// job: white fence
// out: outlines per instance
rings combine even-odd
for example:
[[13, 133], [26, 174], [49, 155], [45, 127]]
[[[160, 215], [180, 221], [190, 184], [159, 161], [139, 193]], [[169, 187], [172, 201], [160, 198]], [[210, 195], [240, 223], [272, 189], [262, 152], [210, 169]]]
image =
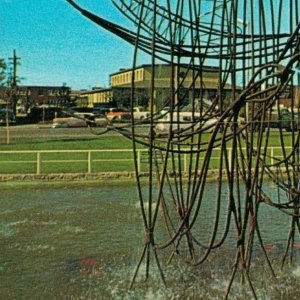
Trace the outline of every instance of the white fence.
[[[35, 174], [48, 173], [56, 173], [54, 172], [42, 172], [42, 165], [60, 164], [69, 165], [79, 163], [82, 165], [81, 170], [75, 172], [90, 173], [96, 172], [94, 166], [95, 164], [104, 163], [114, 163], [115, 167], [117, 163], [123, 163], [127, 169], [126, 171], [133, 171], [133, 153], [132, 149], [106, 149], [104, 150], [35, 150], [5, 151], [0, 151], [0, 173], [7, 173], [11, 174], [20, 173], [31, 173]], [[141, 170], [142, 163], [146, 163], [148, 160], [148, 153], [147, 149], [137, 149], [137, 157], [138, 169]], [[270, 147], [268, 153], [270, 156], [270, 163], [274, 164], [274, 153], [277, 158], [280, 158], [277, 152], [281, 152], [281, 147]], [[186, 172], [188, 170], [189, 154], [182, 154], [183, 171]], [[34, 166], [33, 171], [29, 172], [20, 172], [15, 170], [21, 169], [25, 164]], [[62, 158], [56, 157], [49, 158], [49, 155], [59, 156], [63, 155], [67, 156]], [[291, 151], [291, 147], [284, 148], [287, 152]], [[211, 159], [219, 159], [219, 156], [212, 156]], [[229, 147], [228, 151], [229, 157], [232, 150]], [[108, 172], [115, 171], [119, 171], [121, 170], [104, 170]], [[10, 167], [14, 165], [14, 170]], [[216, 149], [214, 150], [218, 151], [221, 149]], [[4, 168], [6, 171], [2, 172]]]
[[[38, 175], [42, 173], [41, 169], [42, 164], [58, 164], [56, 163], [67, 164], [81, 163], [85, 166], [82, 168], [84, 173], [92, 173], [93, 165], [100, 162], [120, 162], [132, 162], [132, 149], [107, 149], [103, 150], [31, 150], [9, 151], [0, 151], [0, 173], [2, 173], [3, 166], [6, 166], [6, 169], [9, 169], [9, 165], [17, 165], [19, 166], [29, 164], [35, 166], [35, 170], [34, 174]], [[57, 155], [61, 154], [65, 154], [68, 158], [60, 159], [58, 158], [50, 159], [44, 156], [50, 155], [53, 154]], [[147, 150], [143, 149], [139, 149], [137, 154], [138, 158], [138, 165], [140, 170], [140, 168], [142, 153], [147, 153]], [[95, 154], [101, 154], [107, 158], [94, 158]], [[69, 158], [71, 156], [81, 156], [83, 153], [85, 157], [81, 158]], [[111, 155], [116, 154], [120, 156], [116, 158], [107, 157], [107, 155]], [[26, 156], [31, 157], [28, 159], [20, 159], [20, 156]], [[129, 157], [123, 158], [124, 154]], [[132, 165], [132, 172], [133, 170], [133, 163]], [[16, 173], [15, 171], [10, 173]]]

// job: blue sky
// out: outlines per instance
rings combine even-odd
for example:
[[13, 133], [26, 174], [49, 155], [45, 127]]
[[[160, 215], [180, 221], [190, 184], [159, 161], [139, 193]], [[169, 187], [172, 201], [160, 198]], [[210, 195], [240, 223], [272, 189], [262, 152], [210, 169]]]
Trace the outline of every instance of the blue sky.
[[[117, 71], [121, 68], [128, 68], [132, 67], [133, 48], [124, 41], [87, 20], [64, 0], [0, 0], [0, 30], [1, 34], [0, 51], [0, 58], [7, 59], [12, 56], [14, 48], [21, 59], [21, 64], [17, 71], [23, 85], [61, 85], [65, 83], [74, 89], [88, 89], [96, 86], [109, 87], [109, 75]], [[129, 22], [113, 5], [111, 0], [76, 0], [78, 4], [100, 16], [127, 27]], [[270, 2], [274, 3], [274, 8], [278, 7], [278, 0], [266, 0], [264, 3], [267, 13]], [[284, 15], [282, 19], [283, 26], [288, 26]], [[143, 56], [141, 63], [148, 63]], [[289, 13], [288, 9], [283, 12]], [[257, 4], [259, 0], [253, 2]]]
[[[21, 78], [21, 85], [61, 85], [65, 83], [75, 89], [86, 89], [95, 86], [109, 86], [109, 74], [113, 73], [124, 67], [132, 67], [132, 47], [122, 40], [92, 23], [77, 12], [65, 0], [0, 0], [0, 15], [1, 19], [0, 26], [1, 37], [0, 50], [0, 58], [12, 57], [15, 48], [22, 64], [18, 68], [18, 74]], [[103, 17], [114, 21], [120, 24], [126, 22], [124, 18], [116, 9], [109, 0], [78, 0], [77, 3], [91, 11]]]

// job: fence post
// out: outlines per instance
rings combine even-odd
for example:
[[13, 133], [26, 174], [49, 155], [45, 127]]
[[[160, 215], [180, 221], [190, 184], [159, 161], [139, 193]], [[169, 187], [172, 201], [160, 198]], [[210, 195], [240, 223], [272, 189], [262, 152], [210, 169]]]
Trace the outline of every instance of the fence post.
[[232, 148], [228, 148], [228, 159], [229, 167], [231, 167], [232, 157]]
[[92, 173], [91, 172], [91, 152], [89, 149], [88, 154], [88, 174]]
[[138, 171], [139, 173], [141, 169], [141, 150], [138, 150], [137, 153], [138, 167], [137, 165]]
[[40, 173], [41, 162], [40, 157], [40, 151], [37, 151], [36, 166], [36, 174], [39, 175]]
[[187, 153], [185, 153], [184, 156], [184, 173], [188, 172], [187, 171]]
[[271, 147], [271, 165], [275, 164], [274, 163], [274, 149], [275, 148]]

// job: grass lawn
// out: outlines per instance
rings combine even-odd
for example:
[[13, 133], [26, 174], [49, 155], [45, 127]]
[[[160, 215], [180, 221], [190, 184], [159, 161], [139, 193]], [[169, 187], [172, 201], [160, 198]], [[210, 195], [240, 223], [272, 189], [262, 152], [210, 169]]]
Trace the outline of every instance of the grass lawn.
[[[131, 151], [125, 152], [115, 152], [111, 151], [98, 153], [99, 152], [93, 152], [90, 158], [87, 152], [58, 153], [60, 152], [48, 153], [41, 153], [39, 158], [35, 151], [42, 150], [115, 150], [133, 149], [131, 140], [119, 135], [102, 135], [100, 136], [77, 137], [59, 138], [20, 138], [9, 145], [1, 144], [0, 151], [15, 151], [28, 150], [34, 152], [24, 153], [0, 153], [0, 173], [4, 174], [25, 173], [64, 173], [75, 172], [77, 173], [88, 172], [89, 168], [91, 172], [134, 171], [133, 160], [133, 155]], [[269, 140], [270, 147], [276, 147], [280, 146], [279, 131], [272, 131]], [[147, 171], [148, 167], [148, 156], [145, 151], [141, 156], [140, 166], [142, 171]], [[284, 133], [284, 139], [286, 146], [291, 146], [291, 141], [290, 134]], [[215, 169], [218, 165], [218, 159], [212, 159], [210, 166]], [[182, 167], [188, 158], [188, 156], [182, 156], [181, 161]], [[213, 157], [218, 157], [219, 150], [214, 150]], [[208, 140], [211, 135], [205, 134], [202, 138]], [[138, 148], [145, 148], [139, 144]]]
[[107, 136], [103, 135], [98, 137], [82, 137], [74, 138], [76, 137], [62, 139], [62, 138], [55, 139], [51, 138], [20, 138], [17, 142], [13, 142], [9, 145], [3, 144], [0, 146], [0, 150], [65, 150], [76, 149], [80, 150], [87, 149], [131, 149], [133, 143], [128, 139], [122, 136]]
[[[77, 150], [90, 149], [132, 149], [132, 141], [120, 135], [103, 135], [99, 136], [78, 137], [58, 138], [44, 138], [32, 138], [28, 137], [20, 138], [16, 141], [11, 142], [9, 145], [2, 143], [0, 145], [0, 150], [50, 150], [79, 149]], [[272, 131], [269, 137], [269, 147], [276, 147], [280, 146], [279, 131]], [[292, 142], [291, 137], [291, 133], [284, 132], [284, 142], [286, 146], [290, 146]], [[202, 141], [207, 141], [211, 134], [204, 134], [202, 137]], [[145, 146], [138, 146], [139, 148], [143, 148]]]

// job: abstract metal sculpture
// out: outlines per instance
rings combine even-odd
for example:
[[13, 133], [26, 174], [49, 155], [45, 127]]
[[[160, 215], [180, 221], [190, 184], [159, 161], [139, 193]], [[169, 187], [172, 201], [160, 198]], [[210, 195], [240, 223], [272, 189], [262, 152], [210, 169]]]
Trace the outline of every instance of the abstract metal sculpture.
[[[170, 260], [187, 245], [190, 262], [195, 265], [203, 263], [215, 249], [222, 247], [227, 237], [230, 228], [236, 231], [235, 261], [226, 294], [227, 298], [238, 269], [248, 282], [254, 297], [257, 297], [249, 275], [252, 259], [253, 239], [257, 238], [273, 276], [274, 272], [266, 251], [258, 219], [258, 214], [262, 205], [267, 205], [291, 216], [291, 225], [282, 264], [292, 250], [296, 235], [300, 233], [299, 213], [300, 205], [299, 86], [300, 36], [300, 0], [263, 1], [259, 0], [239, 0], [235, 1], [207, 0], [112, 0], [117, 9], [133, 23], [135, 30], [130, 30], [114, 24], [83, 9], [71, 0], [66, 0], [89, 19], [133, 45], [134, 49], [132, 69], [136, 69], [139, 52], [147, 53], [151, 61], [151, 81], [149, 102], [150, 118], [138, 123], [133, 117], [130, 126], [109, 127], [132, 139], [137, 184], [146, 237], [144, 247], [131, 286], [134, 282], [142, 262], [146, 261], [146, 277], [148, 277], [152, 253], [164, 282], [165, 280], [159, 258], [159, 250], [171, 248]], [[279, 126], [278, 136], [279, 150], [273, 157], [269, 151], [272, 141], [272, 112], [276, 109], [280, 125], [282, 111], [280, 106], [282, 98], [288, 98], [291, 110], [287, 134], [283, 134], [283, 126]], [[138, 143], [145, 145], [149, 150], [147, 191], [143, 193], [136, 151]], [[209, 240], [202, 238], [198, 223], [205, 215], [204, 204], [207, 200], [215, 204], [215, 216]], [[158, 86], [157, 75], [160, 71], [159, 63], [170, 65], [169, 94], [163, 99], [158, 97], [156, 91]], [[217, 190], [214, 199], [206, 199], [205, 186], [213, 169], [216, 176]], [[215, 93], [211, 99], [206, 99], [205, 73], [209, 70], [215, 74]], [[264, 187], [265, 180], [271, 180], [285, 195], [285, 200], [272, 198]], [[136, 105], [136, 87], [135, 72], [132, 72], [130, 109]], [[139, 127], [147, 123], [149, 129], [146, 134], [141, 133]], [[167, 131], [159, 132], [155, 129], [163, 122]], [[213, 153], [218, 153], [218, 160], [212, 160]], [[184, 110], [190, 112], [181, 119]], [[225, 201], [228, 207], [221, 210]]]

